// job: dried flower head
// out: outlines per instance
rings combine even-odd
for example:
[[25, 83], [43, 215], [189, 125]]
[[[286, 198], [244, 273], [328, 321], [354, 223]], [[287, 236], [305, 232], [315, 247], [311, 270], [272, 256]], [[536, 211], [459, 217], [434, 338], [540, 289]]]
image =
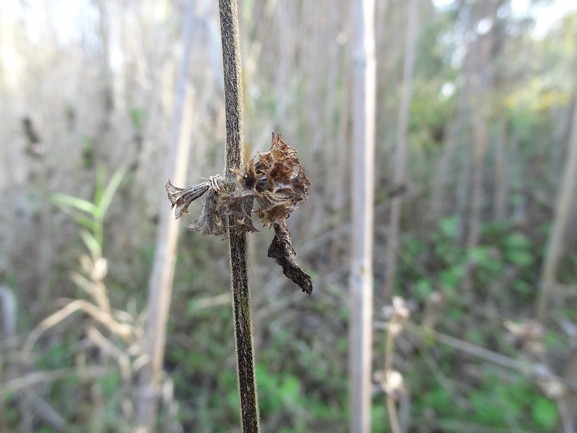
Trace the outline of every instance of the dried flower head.
[[275, 236], [268, 250], [268, 257], [274, 258], [277, 264], [282, 266], [284, 274], [308, 294], [312, 294], [312, 280], [295, 261], [296, 254], [292, 246], [292, 240], [286, 224], [286, 220], [299, 202], [307, 199], [310, 184], [297, 157], [297, 151], [282, 140], [281, 135], [273, 132], [271, 149], [267, 152], [260, 153], [249, 161], [244, 168], [234, 172], [236, 177], [236, 183], [225, 183], [220, 177], [214, 176], [207, 181], [187, 189], [178, 188], [167, 182], [166, 188], [172, 207], [176, 207], [176, 219], [188, 212], [188, 206], [195, 200], [207, 193], [200, 218], [187, 227], [203, 234], [226, 235], [229, 216], [234, 223], [235, 228], [239, 233], [259, 231], [253, 226], [252, 217], [254, 199], [260, 207], [254, 212], [264, 226], [274, 228]]

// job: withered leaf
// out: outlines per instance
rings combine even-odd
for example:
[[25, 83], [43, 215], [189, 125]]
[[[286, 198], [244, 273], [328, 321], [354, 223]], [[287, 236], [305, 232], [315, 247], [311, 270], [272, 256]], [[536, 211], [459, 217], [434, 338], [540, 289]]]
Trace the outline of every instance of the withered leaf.
[[175, 214], [177, 219], [188, 212], [188, 206], [197, 199], [207, 192], [210, 187], [210, 182], [204, 182], [185, 189], [176, 187], [169, 180], [165, 186], [171, 206], [171, 209], [176, 206]]
[[205, 235], [211, 234], [214, 235], [226, 235], [227, 227], [223, 216], [219, 211], [219, 192], [213, 189], [212, 188], [206, 196], [201, 215], [199, 219], [188, 225], [187, 228]]
[[275, 262], [283, 268], [284, 275], [291, 280], [301, 288], [301, 290], [311, 296], [313, 288], [311, 277], [303, 271], [301, 267], [295, 262], [296, 254], [292, 245], [292, 240], [285, 221], [274, 223], [275, 236], [268, 250], [268, 257], [275, 259]]

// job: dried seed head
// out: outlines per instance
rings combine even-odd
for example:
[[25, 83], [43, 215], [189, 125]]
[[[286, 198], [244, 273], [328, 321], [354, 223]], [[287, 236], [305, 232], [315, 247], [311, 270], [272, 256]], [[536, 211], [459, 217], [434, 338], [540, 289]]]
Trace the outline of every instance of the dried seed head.
[[254, 158], [246, 165], [245, 169], [236, 172], [239, 189], [244, 194], [249, 193], [253, 195], [259, 205], [259, 209], [255, 213], [264, 225], [270, 227], [274, 224], [289, 217], [290, 213], [294, 210], [297, 203], [308, 198], [308, 189], [310, 184], [297, 157], [297, 151], [282, 140], [281, 135], [273, 132], [271, 149], [267, 152], [258, 154], [258, 159]]

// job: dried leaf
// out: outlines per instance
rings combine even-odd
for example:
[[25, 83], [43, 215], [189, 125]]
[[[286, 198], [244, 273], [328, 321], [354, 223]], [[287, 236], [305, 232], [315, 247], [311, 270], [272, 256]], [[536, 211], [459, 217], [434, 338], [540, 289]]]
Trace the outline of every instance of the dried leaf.
[[291, 280], [301, 288], [301, 290], [311, 296], [313, 288], [311, 277], [303, 271], [301, 267], [295, 262], [296, 254], [292, 245], [291, 237], [285, 222], [283, 219], [282, 221], [274, 224], [275, 235], [268, 250], [268, 257], [275, 259], [276, 263], [282, 267], [284, 275]]
[[168, 180], [167, 184], [165, 186], [171, 205], [171, 209], [176, 206], [175, 215], [178, 220], [183, 214], [188, 213], [188, 206], [194, 201], [206, 193], [209, 189], [211, 185], [209, 182], [204, 182], [185, 189], [176, 187]]
[[219, 210], [219, 196], [220, 192], [212, 188], [206, 196], [201, 215], [199, 219], [187, 226], [191, 230], [196, 231], [204, 235], [212, 234], [213, 235], [226, 235], [227, 229], [225, 220]]

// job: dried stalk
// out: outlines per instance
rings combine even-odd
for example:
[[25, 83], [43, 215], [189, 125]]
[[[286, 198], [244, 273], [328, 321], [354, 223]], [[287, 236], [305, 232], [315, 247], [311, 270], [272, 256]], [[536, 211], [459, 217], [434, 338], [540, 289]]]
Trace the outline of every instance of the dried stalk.
[[[240, 233], [232, 216], [229, 217], [228, 232], [230, 251], [231, 288], [232, 292], [237, 360], [237, 375], [241, 408], [241, 424], [244, 432], [259, 432], [259, 418], [254, 363], [250, 300], [247, 266], [247, 240], [246, 233]], [[219, 0], [223, 61], [226, 119], [226, 151], [225, 174], [227, 180], [235, 180], [234, 170], [240, 170], [242, 161], [242, 123], [243, 93], [241, 71], [240, 42], [236, 0]]]
[[255, 376], [250, 301], [247, 266], [248, 261], [246, 233], [258, 231], [252, 223], [253, 202], [257, 201], [259, 208], [254, 212], [264, 225], [275, 230], [275, 236], [266, 254], [282, 267], [284, 275], [298, 285], [306, 294], [311, 295], [313, 289], [312, 280], [295, 261], [296, 255], [286, 221], [298, 202], [307, 199], [310, 184], [297, 157], [297, 151], [282, 140], [280, 134], [272, 132], [272, 144], [269, 152], [260, 153], [248, 162], [242, 170], [242, 111], [243, 105], [239, 37], [236, 0], [220, 0], [220, 9], [223, 61], [226, 122], [226, 146], [225, 179], [218, 175], [209, 177], [207, 181], [188, 188], [175, 187], [169, 180], [165, 186], [168, 198], [178, 218], [187, 213], [190, 204], [204, 195], [205, 200], [201, 217], [187, 227], [204, 235], [228, 235], [230, 246], [231, 285], [237, 358], [237, 370], [241, 409], [241, 423], [244, 432], [259, 432], [259, 420]]
[[[385, 377], [389, 377], [388, 376], [392, 370], [392, 360], [394, 341], [394, 337], [392, 329], [389, 321], [389, 325], [387, 328], [386, 346], [385, 361]], [[389, 419], [392, 433], [399, 433], [400, 429], [395, 402], [391, 394], [386, 392], [386, 405], [389, 417]]]
[[352, 178], [351, 241], [349, 343], [349, 374], [350, 388], [349, 403], [350, 419], [349, 430], [353, 433], [367, 433], [371, 431], [371, 412], [372, 334], [373, 285], [372, 261], [373, 245], [374, 191], [375, 116], [376, 104], [376, 68], [374, 18], [375, 0], [364, 0], [353, 3], [352, 12], [355, 29], [355, 48], [353, 56], [353, 81], [354, 85], [353, 112], [353, 137], [354, 143], [351, 168]]

